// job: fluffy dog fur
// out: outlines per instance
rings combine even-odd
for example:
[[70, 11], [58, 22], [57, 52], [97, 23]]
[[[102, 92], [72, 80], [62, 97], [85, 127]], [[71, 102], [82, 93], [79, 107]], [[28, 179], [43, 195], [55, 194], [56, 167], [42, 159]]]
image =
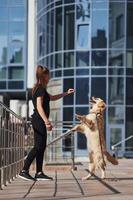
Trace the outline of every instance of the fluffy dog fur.
[[89, 168], [89, 173], [85, 178], [84, 176], [83, 180], [86, 180], [90, 178], [97, 168], [101, 170], [101, 178], [104, 179], [105, 177], [105, 170], [107, 162], [108, 161], [115, 165], [118, 165], [118, 163], [117, 159], [112, 156], [106, 151], [104, 135], [104, 122], [103, 111], [105, 110], [106, 106], [106, 105], [102, 99], [93, 97], [90, 101], [90, 102], [92, 106], [88, 115], [76, 115], [76, 118], [81, 121], [81, 124], [77, 125], [73, 128], [73, 131], [77, 131], [82, 133], [85, 134], [85, 135], [87, 139], [87, 144], [89, 155], [89, 161], [90, 159]]

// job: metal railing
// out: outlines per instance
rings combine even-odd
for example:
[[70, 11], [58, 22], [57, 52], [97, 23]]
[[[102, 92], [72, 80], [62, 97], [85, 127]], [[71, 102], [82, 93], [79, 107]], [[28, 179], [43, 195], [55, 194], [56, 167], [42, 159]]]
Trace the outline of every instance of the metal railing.
[[[53, 129], [53, 130], [48, 132], [47, 139], [47, 147], [45, 152], [44, 161], [45, 159], [44, 163], [47, 165], [58, 164], [62, 164], [66, 165], [67, 164], [71, 165], [71, 169], [75, 169], [75, 150], [74, 137], [73, 132], [71, 135], [71, 129], [73, 126], [73, 121], [54, 121], [56, 122], [52, 122], [54, 128]], [[32, 126], [30, 122], [28, 122], [28, 130], [29, 128], [28, 135], [25, 137], [29, 138], [28, 140], [28, 144], [32, 144], [26, 147], [26, 152], [32, 148], [33, 140], [33, 131]]]
[[3, 104], [3, 103], [0, 102], [0, 189], [1, 189], [9, 183], [16, 177], [23, 165], [24, 155], [24, 133], [25, 125], [23, 119], [17, 115]]
[[[119, 150], [121, 153], [122, 156], [122, 149], [121, 145], [126, 142], [132, 139], [133, 139], [133, 135], [130, 135], [130, 136], [120, 141], [113, 145], [111, 146], [113, 147], [111, 147], [114, 154], [118, 156], [119, 156]], [[124, 151], [128, 150], [129, 152], [131, 148], [132, 151], [133, 149], [133, 147], [132, 147], [126, 146], [128, 147], [124, 147]]]

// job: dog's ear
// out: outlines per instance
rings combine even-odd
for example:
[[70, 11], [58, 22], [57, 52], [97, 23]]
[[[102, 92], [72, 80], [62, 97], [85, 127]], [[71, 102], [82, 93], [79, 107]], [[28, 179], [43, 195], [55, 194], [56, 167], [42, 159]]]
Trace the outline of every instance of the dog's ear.
[[92, 97], [89, 102], [92, 104], [95, 104], [96, 102], [95, 97]]

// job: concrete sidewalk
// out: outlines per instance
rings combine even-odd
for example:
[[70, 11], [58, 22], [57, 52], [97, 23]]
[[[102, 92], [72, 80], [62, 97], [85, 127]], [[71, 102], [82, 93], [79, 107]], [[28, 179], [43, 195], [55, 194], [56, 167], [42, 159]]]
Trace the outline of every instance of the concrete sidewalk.
[[56, 167], [46, 168], [46, 173], [49, 175], [54, 177], [54, 181], [38, 181], [34, 182], [21, 180], [22, 179], [18, 178], [2, 190], [0, 192], [0, 200], [7, 200], [5, 199], [16, 200], [24, 199], [31, 200], [54, 200], [52, 199], [61, 200], [73, 200], [71, 199], [78, 200], [82, 199], [97, 200], [102, 200], [106, 199], [111, 200], [133, 200], [133, 159], [119, 159], [119, 166], [115, 166], [109, 165], [107, 171], [107, 178], [103, 181], [99, 179], [97, 174], [87, 181], [82, 181], [81, 178], [87, 174], [87, 164], [84, 162], [82, 166], [78, 166], [78, 170], [73, 172], [67, 168], [62, 170], [61, 168]]

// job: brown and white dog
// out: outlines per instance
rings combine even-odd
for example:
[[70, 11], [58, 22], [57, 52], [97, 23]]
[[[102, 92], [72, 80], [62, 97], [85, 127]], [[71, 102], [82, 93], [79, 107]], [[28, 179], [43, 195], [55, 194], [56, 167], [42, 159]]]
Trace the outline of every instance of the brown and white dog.
[[102, 99], [92, 97], [92, 98], [90, 101], [90, 102], [92, 106], [88, 115], [76, 115], [76, 118], [81, 121], [81, 124], [77, 125], [71, 130], [76, 131], [83, 133], [85, 135], [87, 139], [87, 144], [89, 155], [89, 161], [90, 159], [89, 168], [89, 173], [85, 178], [84, 176], [83, 180], [86, 180], [90, 178], [97, 168], [101, 170], [101, 178], [104, 179], [105, 177], [105, 169], [107, 162], [108, 161], [115, 165], [118, 165], [118, 163], [117, 159], [112, 156], [106, 151], [104, 135], [104, 120], [103, 113], [106, 107], [106, 105]]

